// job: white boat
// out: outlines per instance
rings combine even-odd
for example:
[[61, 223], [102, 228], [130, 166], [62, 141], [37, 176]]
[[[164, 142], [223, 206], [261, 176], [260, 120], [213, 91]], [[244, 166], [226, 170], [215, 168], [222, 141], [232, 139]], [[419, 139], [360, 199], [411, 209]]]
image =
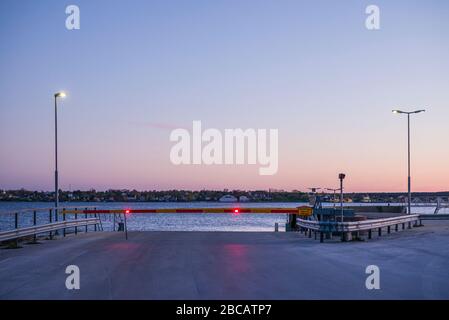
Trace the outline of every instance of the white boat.
[[361, 202], [366, 203], [370, 203], [371, 201], [370, 197], [368, 195], [363, 197]]

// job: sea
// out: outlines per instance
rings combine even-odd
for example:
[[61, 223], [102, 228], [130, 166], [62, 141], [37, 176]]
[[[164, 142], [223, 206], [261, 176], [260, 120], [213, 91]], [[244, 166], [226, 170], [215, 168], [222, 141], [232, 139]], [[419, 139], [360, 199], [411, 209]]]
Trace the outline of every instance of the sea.
[[[127, 216], [127, 227], [129, 231], [220, 231], [251, 232], [274, 232], [276, 222], [280, 232], [285, 231], [285, 225], [287, 221], [287, 214], [231, 214], [227, 213], [221, 214], [176, 214], [172, 213], [162, 214], [133, 214]], [[276, 203], [259, 202], [253, 203], [190, 202], [186, 203], [174, 202], [71, 202], [67, 203], [60, 203], [60, 207], [72, 208], [121, 209], [193, 208], [239, 208], [255, 208], [259, 207], [292, 208], [309, 204], [300, 202]], [[37, 224], [44, 224], [49, 222], [52, 203], [44, 202], [0, 202], [0, 231], [15, 229], [15, 213], [18, 212], [18, 228], [33, 225], [33, 209], [36, 209]], [[114, 215], [100, 215], [103, 229], [108, 230], [114, 230]], [[412, 208], [412, 213], [423, 213], [432, 214], [436, 206], [429, 205], [429, 207]], [[376, 203], [348, 203], [352, 206], [357, 205], [388, 205]], [[115, 227], [124, 218], [116, 214], [115, 221]], [[440, 213], [449, 213], [449, 209], [441, 209]], [[73, 215], [68, 215], [67, 219], [74, 219]], [[323, 206], [333, 206], [334, 204], [328, 203]], [[88, 228], [93, 230], [93, 225]], [[60, 214], [59, 220], [63, 220]]]

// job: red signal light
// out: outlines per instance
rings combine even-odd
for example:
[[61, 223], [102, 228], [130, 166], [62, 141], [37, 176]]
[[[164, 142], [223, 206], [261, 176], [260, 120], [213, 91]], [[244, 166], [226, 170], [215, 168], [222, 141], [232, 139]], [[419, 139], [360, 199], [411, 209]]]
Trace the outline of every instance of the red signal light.
[[127, 215], [130, 214], [130, 210], [128, 209], [126, 209], [125, 211], [125, 215], [126, 213]]
[[234, 213], [239, 213], [239, 209], [234, 209]]

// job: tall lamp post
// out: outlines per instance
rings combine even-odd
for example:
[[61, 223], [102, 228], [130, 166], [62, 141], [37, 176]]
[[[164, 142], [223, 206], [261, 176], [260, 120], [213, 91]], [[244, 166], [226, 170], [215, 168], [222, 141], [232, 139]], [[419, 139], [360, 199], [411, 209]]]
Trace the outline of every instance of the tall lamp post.
[[420, 113], [425, 111], [423, 108], [422, 110], [418, 110], [409, 112], [398, 110], [394, 110], [391, 112], [398, 114], [406, 114], [407, 116], [408, 130], [408, 214], [411, 214], [411, 182], [410, 155], [410, 115]]
[[340, 199], [341, 217], [341, 221], [343, 224], [344, 218], [343, 201], [343, 180], [344, 180], [346, 175], [344, 173], [340, 173], [339, 175], [340, 185]]
[[58, 221], [58, 212], [57, 208], [59, 207], [59, 197], [58, 176], [58, 149], [57, 128], [57, 99], [66, 97], [66, 93], [61, 91], [54, 94], [55, 114], [55, 221]]

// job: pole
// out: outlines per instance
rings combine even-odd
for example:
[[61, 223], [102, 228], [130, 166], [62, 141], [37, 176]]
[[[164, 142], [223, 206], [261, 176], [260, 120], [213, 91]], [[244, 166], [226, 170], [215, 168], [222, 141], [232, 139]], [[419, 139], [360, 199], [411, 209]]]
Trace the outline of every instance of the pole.
[[336, 207], [336, 201], [335, 203], [336, 197], [336, 189], [334, 189], [333, 192], [334, 193], [333, 200], [333, 206], [335, 210]]
[[341, 223], [343, 223], [343, 178], [341, 178], [340, 181], [340, 199], [341, 215]]
[[[33, 212], [33, 226], [36, 226], [37, 222], [37, 214], [35, 209]], [[33, 237], [33, 242], [36, 243], [37, 241], [37, 236], [35, 233]]]
[[410, 114], [407, 114], [408, 120], [408, 212], [409, 216], [411, 213], [411, 173], [410, 162], [411, 164], [410, 157], [411, 159], [410, 152]]
[[[53, 221], [52, 217], [53, 213], [52, 214], [52, 209], [49, 209], [49, 223], [51, 224]], [[49, 233], [50, 240], [53, 240], [53, 234], [51, 230]]]
[[[58, 149], [57, 128], [57, 95], [55, 95], [55, 208], [57, 208], [58, 208], [59, 204], [58, 182]], [[57, 209], [55, 209], [56, 216], [55, 217], [55, 221], [58, 221], [58, 213]]]
[[127, 221], [126, 212], [124, 215], [124, 220], [125, 236], [126, 240], [128, 240], [128, 234], [127, 225]]

